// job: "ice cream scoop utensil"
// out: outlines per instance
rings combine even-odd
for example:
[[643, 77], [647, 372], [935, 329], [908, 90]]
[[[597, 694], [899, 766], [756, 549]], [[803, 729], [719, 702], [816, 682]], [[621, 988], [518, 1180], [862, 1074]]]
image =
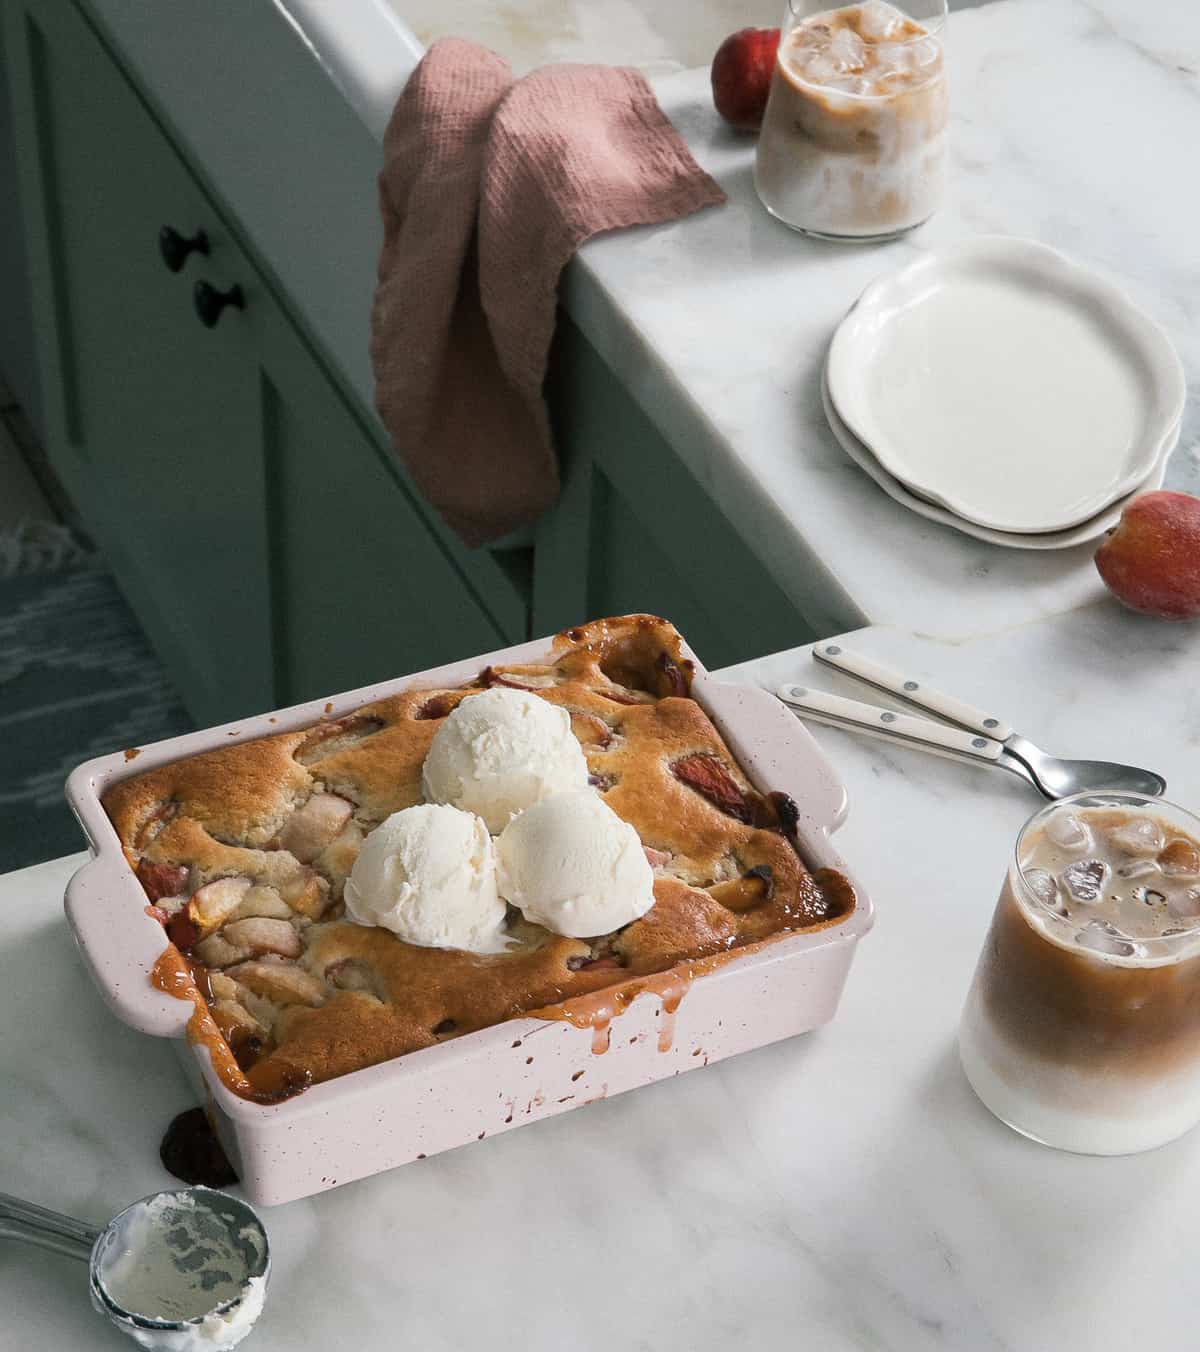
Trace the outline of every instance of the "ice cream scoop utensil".
[[271, 1262], [266, 1230], [249, 1204], [214, 1189], [196, 1187], [151, 1194], [119, 1212], [106, 1226], [100, 1228], [0, 1192], [0, 1235], [88, 1262], [93, 1305], [141, 1346], [169, 1352], [188, 1352], [201, 1346], [214, 1352], [235, 1346], [247, 1334], [261, 1311]]

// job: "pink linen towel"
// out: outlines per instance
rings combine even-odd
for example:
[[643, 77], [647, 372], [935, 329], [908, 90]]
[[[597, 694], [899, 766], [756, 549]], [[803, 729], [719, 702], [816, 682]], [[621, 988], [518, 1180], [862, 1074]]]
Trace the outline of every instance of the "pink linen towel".
[[555, 320], [557, 284], [561, 271], [582, 242], [602, 230], [671, 220], [726, 200], [718, 185], [701, 169], [663, 113], [643, 75], [631, 69], [578, 65], [547, 66], [515, 82], [506, 61], [476, 44], [450, 37], [432, 45], [400, 96], [386, 133], [379, 187], [385, 230], [372, 318], [371, 349], [379, 411], [398, 452], [422, 492], [468, 546], [490, 542], [535, 519], [558, 499], [559, 477], [542, 388]]

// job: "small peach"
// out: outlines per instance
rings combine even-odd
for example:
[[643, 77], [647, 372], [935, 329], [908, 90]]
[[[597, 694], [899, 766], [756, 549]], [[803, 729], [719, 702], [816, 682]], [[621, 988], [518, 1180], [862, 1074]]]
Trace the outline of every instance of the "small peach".
[[724, 120], [739, 130], [756, 131], [761, 127], [780, 40], [780, 30], [748, 27], [738, 31], [724, 40], [715, 54], [711, 69], [711, 80], [714, 105]]
[[1126, 507], [1116, 528], [1110, 533], [1095, 554], [1095, 564], [1106, 586], [1127, 606], [1142, 613], [1170, 620], [1200, 619], [1200, 498], [1178, 492], [1156, 491], [1138, 496]]

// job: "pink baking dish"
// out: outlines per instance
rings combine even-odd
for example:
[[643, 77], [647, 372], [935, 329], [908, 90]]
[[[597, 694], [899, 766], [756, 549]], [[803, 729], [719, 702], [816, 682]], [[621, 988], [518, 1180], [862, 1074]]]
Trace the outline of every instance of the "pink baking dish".
[[[824, 1025], [835, 1012], [857, 942], [872, 927], [872, 902], [856, 883], [857, 909], [836, 927], [786, 936], [661, 995], [645, 991], [612, 1021], [608, 1042], [567, 1021], [520, 1018], [320, 1084], [277, 1105], [257, 1105], [230, 1092], [213, 1071], [207, 1050], [187, 1043], [184, 1033], [192, 1005], [153, 988], [148, 976], [165, 943], [99, 799], [110, 786], [131, 774], [221, 745], [285, 731], [344, 714], [410, 686], [446, 687], [472, 680], [485, 665], [543, 661], [552, 641], [542, 639], [332, 697], [87, 762], [72, 772], [65, 790], [95, 856], [69, 880], [65, 911], [86, 966], [112, 1010], [128, 1025], [155, 1036], [174, 1038], [191, 1081], [208, 1104], [215, 1127], [251, 1201], [269, 1205], [293, 1200]], [[846, 816], [846, 794], [832, 768], [805, 728], [778, 700], [763, 690], [715, 681], [697, 660], [693, 694], [717, 724], [743, 769], [760, 790], [788, 792], [799, 807], [798, 845], [807, 865], [848, 871], [829, 840]]]

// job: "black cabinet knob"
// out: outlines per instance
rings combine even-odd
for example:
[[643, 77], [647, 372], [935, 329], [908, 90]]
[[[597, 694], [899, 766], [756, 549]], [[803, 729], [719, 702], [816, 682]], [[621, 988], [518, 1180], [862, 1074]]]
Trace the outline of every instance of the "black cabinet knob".
[[204, 230], [197, 230], [195, 234], [189, 238], [182, 235], [171, 226], [165, 224], [159, 231], [159, 249], [165, 266], [173, 273], [180, 272], [189, 254], [195, 252], [205, 255], [209, 255], [209, 242]]
[[200, 280], [195, 283], [193, 294], [195, 312], [205, 327], [211, 328], [216, 325], [224, 309], [229, 305], [242, 310], [245, 306], [244, 295], [240, 286], [236, 284], [223, 292], [216, 289], [206, 281]]

